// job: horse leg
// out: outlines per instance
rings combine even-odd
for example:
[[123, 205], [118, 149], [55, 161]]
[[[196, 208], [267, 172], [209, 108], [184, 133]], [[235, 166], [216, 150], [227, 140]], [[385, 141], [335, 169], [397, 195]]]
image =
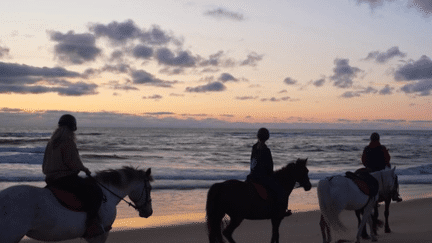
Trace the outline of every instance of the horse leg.
[[283, 218], [273, 218], [271, 219], [272, 225], [272, 234], [271, 243], [279, 243], [279, 229], [281, 222]]
[[365, 207], [362, 220], [361, 221], [360, 226], [359, 226], [356, 238], [356, 243], [360, 243], [360, 239], [361, 233], [365, 227], [366, 223], [368, 222], [370, 227], [371, 233], [370, 231], [371, 235], [372, 241], [376, 241], [376, 237], [374, 232], [373, 231], [373, 225], [371, 221], [372, 219], [372, 210], [374, 209], [375, 203], [376, 202], [369, 202], [367, 206]]
[[331, 237], [330, 228], [326, 221], [325, 220], [323, 215], [321, 214], [320, 222], [320, 226], [323, 239], [323, 243], [330, 243], [331, 241]]
[[243, 220], [243, 218], [231, 217], [231, 219], [228, 226], [223, 230], [223, 234], [227, 239], [230, 243], [235, 243], [234, 238], [233, 240], [232, 235], [235, 229], [240, 225]]
[[385, 209], [384, 213], [385, 219], [385, 233], [391, 233], [391, 229], [390, 229], [388, 221], [389, 213], [389, 207], [391, 202], [391, 198], [389, 198], [385, 200]]
[[89, 243], [105, 243], [108, 237], [109, 232], [107, 232], [101, 235], [99, 235], [95, 237], [87, 239], [84, 239]]
[[[360, 226], [361, 220], [361, 213], [362, 215], [364, 210], [355, 210], [355, 212], [358, 222], [358, 227]], [[364, 239], [370, 239], [370, 237], [367, 232], [365, 226], [362, 231], [362, 233], [361, 237]]]

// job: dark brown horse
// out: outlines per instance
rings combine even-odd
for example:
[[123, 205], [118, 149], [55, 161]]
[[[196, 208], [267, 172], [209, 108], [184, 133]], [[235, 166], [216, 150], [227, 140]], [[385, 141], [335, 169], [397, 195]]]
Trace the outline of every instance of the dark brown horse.
[[[257, 220], [264, 219], [271, 219], [272, 225], [272, 236], [271, 243], [279, 243], [279, 227], [283, 218], [272, 216], [272, 200], [263, 200], [258, 194], [251, 183], [244, 182], [236, 180], [230, 180], [212, 185], [208, 193], [206, 208], [206, 217], [208, 229], [209, 243], [223, 242], [221, 223], [226, 214], [230, 217], [230, 221], [227, 227], [223, 230], [223, 234], [230, 243], [235, 243], [232, 237], [233, 232], [241, 223], [245, 219]], [[306, 168], [307, 159], [298, 159], [295, 163], [291, 163], [274, 173], [275, 179], [284, 188], [287, 202], [289, 196], [297, 182], [308, 192], [311, 188], [311, 184], [309, 180], [307, 166]]]

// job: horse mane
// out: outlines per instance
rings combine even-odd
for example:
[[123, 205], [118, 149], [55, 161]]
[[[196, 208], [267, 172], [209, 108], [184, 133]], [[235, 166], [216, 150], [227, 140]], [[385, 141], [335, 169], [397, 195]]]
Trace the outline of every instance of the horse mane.
[[294, 167], [296, 166], [295, 162], [292, 162], [288, 164], [280, 169], [275, 171], [274, 174], [276, 178], [280, 178], [278, 177], [283, 176], [285, 175], [291, 171], [293, 171]]
[[96, 173], [95, 179], [103, 183], [110, 184], [116, 187], [123, 188], [127, 186], [131, 182], [135, 180], [146, 180], [153, 181], [153, 176], [147, 176], [146, 171], [142, 169], [134, 168], [131, 166], [124, 166], [120, 169], [109, 169], [97, 172]]

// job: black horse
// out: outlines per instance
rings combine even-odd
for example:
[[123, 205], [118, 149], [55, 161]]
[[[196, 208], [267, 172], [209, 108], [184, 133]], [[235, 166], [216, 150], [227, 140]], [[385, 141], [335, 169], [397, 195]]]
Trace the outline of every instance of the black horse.
[[[279, 243], [279, 227], [283, 218], [272, 216], [272, 200], [264, 200], [260, 197], [251, 183], [244, 182], [236, 180], [230, 180], [212, 185], [208, 192], [206, 208], [206, 216], [208, 231], [209, 243], [223, 242], [221, 223], [226, 214], [230, 217], [230, 221], [227, 227], [223, 230], [223, 234], [230, 243], [236, 243], [232, 237], [233, 232], [241, 223], [245, 219], [257, 220], [264, 219], [271, 219], [272, 225], [272, 236], [271, 243]], [[284, 188], [286, 197], [288, 198], [297, 182], [307, 191], [311, 190], [311, 185], [308, 175], [309, 170], [306, 168], [307, 159], [298, 159], [295, 163], [291, 163], [274, 173], [275, 179]]]

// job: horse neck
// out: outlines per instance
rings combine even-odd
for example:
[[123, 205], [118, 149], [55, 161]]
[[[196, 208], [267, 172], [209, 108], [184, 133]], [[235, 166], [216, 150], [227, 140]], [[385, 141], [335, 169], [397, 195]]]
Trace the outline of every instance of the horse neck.
[[107, 199], [107, 201], [113, 202], [116, 206], [122, 199], [128, 195], [129, 195], [132, 190], [133, 187], [130, 185], [134, 183], [131, 183], [124, 187], [120, 187], [107, 183], [99, 182], [103, 191], [103, 193]]
[[293, 172], [292, 169], [293, 168], [287, 168], [283, 170], [285, 171], [280, 171], [276, 173], [276, 178], [277, 182], [281, 185], [288, 194], [289, 195], [292, 191], [293, 190], [296, 183], [295, 177]]

